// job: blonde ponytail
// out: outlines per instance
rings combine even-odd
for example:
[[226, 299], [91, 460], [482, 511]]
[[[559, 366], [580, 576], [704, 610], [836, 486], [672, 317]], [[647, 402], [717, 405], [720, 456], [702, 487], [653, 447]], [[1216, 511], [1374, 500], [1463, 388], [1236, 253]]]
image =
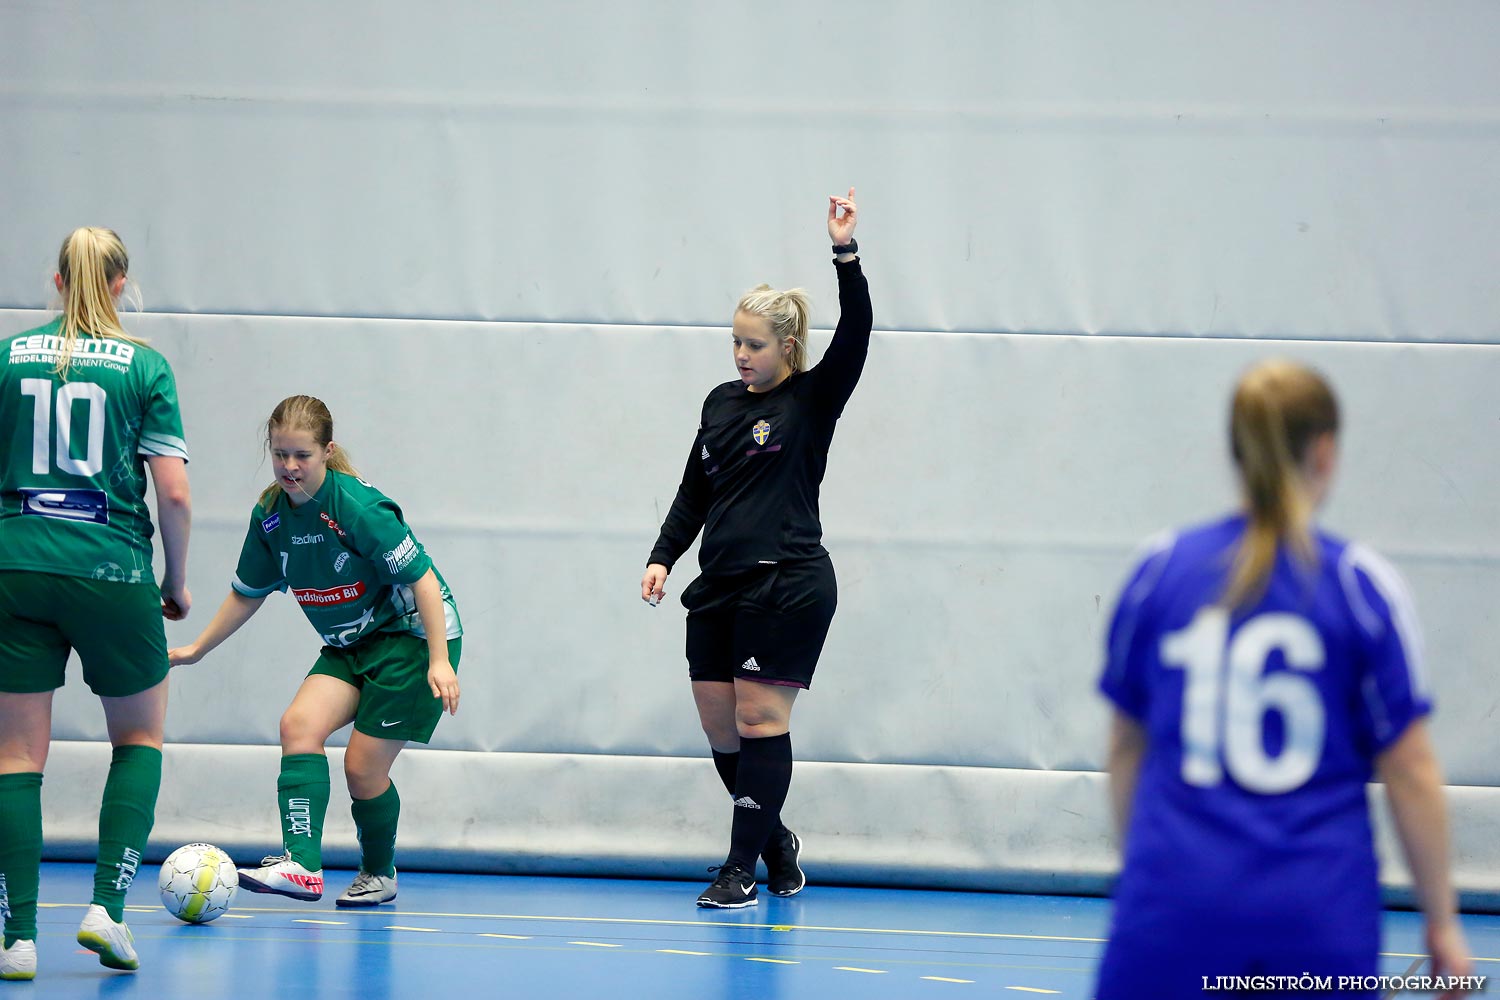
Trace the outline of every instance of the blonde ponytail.
[[766, 318], [772, 333], [780, 342], [791, 341], [793, 346], [789, 357], [792, 373], [807, 370], [807, 340], [810, 323], [810, 295], [801, 287], [779, 292], [764, 283], [744, 294], [735, 311]]
[[59, 253], [58, 270], [62, 285], [63, 309], [61, 331], [63, 345], [54, 368], [54, 373], [65, 376], [70, 367], [78, 336], [112, 337], [136, 344], [145, 342], [126, 333], [120, 323], [110, 288], [119, 277], [128, 275], [128, 255], [118, 235], [108, 228], [82, 227], [72, 232], [64, 242]]
[[1247, 498], [1248, 516], [1245, 534], [1236, 552], [1223, 603], [1232, 609], [1241, 607], [1263, 596], [1281, 544], [1286, 543], [1297, 558], [1309, 565], [1317, 560], [1312, 535], [1312, 506], [1301, 480], [1301, 463], [1311, 442], [1319, 435], [1338, 431], [1338, 405], [1328, 384], [1314, 371], [1289, 361], [1270, 361], [1255, 367], [1242, 378], [1236, 390], [1231, 411], [1231, 445]]

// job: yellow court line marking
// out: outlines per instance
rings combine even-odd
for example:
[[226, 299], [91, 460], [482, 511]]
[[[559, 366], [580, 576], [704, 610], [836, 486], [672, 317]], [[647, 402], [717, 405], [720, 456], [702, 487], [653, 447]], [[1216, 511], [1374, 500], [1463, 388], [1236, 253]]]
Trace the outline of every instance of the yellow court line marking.
[[402, 931], [425, 932], [436, 933], [440, 930], [433, 928], [429, 928], [393, 925], [388, 925], [383, 929], [397, 931]]
[[[598, 923], [651, 926], [716, 927], [835, 933], [859, 933], [877, 935], [906, 935], [924, 937], [947, 937], [989, 940], [1014, 940], [1106, 944], [1107, 938], [1069, 936], [938, 930], [746, 923], [723, 923], [707, 920], [676, 920], [635, 918], [510, 914], [478, 914], [472, 913], [395, 911], [396, 915], [424, 917], [466, 919], [525, 920], [552, 922]], [[1471, 956], [1471, 962], [1500, 962], [1500, 957]], [[1381, 953], [1381, 957], [1421, 957], [1402, 953]], [[254, 912], [279, 913], [283, 910], [257, 907]], [[82, 905], [88, 904], [39, 904], [57, 906]]]
[[[685, 920], [525, 914], [499, 914], [411, 911], [386, 911], [385, 915], [413, 916], [421, 918], [512, 920], [547, 922], [615, 924], [648, 926], [717, 927], [740, 929], [766, 929], [776, 931], [795, 931], [948, 937], [1000, 940], [1046, 941], [1103, 944], [1108, 942], [1106, 938], [962, 931], [802, 925], [738, 922], [732, 923], [707, 920]], [[269, 908], [255, 908], [252, 912], [281, 913], [285, 910]]]
[[761, 957], [746, 957], [745, 961], [773, 964], [781, 964], [788, 965], [801, 963], [795, 961]]
[[623, 946], [617, 943], [606, 943], [583, 941], [570, 941], [569, 944], [575, 945], [596, 947], [605, 948], [616, 948]]
[[924, 976], [919, 978], [924, 980], [953, 983], [971, 984], [976, 982], [972, 980], [952, 978], [936, 976]]
[[697, 956], [710, 956], [712, 953], [697, 951], [693, 951], [673, 949], [657, 949], [657, 953]]
[[485, 937], [517, 940], [530, 940], [531, 936], [514, 935], [495, 933], [481, 933], [477, 936]]
[[1003, 988], [1008, 990], [1028, 992], [1043, 994], [1057, 994], [1061, 991], [1047, 989], [1035, 988], [1020, 986], [1007, 986]]
[[348, 921], [333, 921], [305, 918], [297, 918], [293, 921], [299, 923], [322, 925], [342, 926], [347, 925]]
[[886, 970], [876, 970], [854, 967], [846, 967], [840, 966], [834, 968], [839, 971], [846, 971], [870, 974], [886, 974]]

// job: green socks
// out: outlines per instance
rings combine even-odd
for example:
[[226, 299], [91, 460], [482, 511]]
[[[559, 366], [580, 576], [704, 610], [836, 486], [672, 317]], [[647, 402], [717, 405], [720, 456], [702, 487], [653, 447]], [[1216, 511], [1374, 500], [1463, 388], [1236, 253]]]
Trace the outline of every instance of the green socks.
[[400, 810], [400, 799], [393, 781], [382, 794], [372, 799], [352, 799], [351, 809], [361, 849], [361, 870], [376, 875], [390, 877], [395, 875], [394, 862], [395, 841]]
[[283, 845], [293, 859], [312, 873], [322, 869], [321, 848], [324, 821], [330, 797], [330, 782], [328, 760], [324, 754], [296, 754], [283, 756], [277, 787], [283, 830]]
[[18, 940], [34, 940], [36, 936], [36, 919], [42, 839], [41, 798], [42, 773], [27, 772], [0, 775], [0, 917], [4, 918], [4, 946], [9, 949]]
[[114, 748], [103, 795], [99, 821], [99, 850], [94, 879], [93, 903], [103, 906], [113, 921], [122, 921], [125, 895], [133, 880], [154, 821], [154, 811], [161, 780], [162, 753], [152, 746], [127, 745]]

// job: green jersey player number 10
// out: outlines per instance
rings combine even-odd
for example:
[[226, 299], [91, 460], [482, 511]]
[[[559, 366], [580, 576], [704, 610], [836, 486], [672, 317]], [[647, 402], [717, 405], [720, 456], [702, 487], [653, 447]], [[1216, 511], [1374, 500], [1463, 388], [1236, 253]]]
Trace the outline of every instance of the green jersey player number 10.
[[[1326, 658], [1321, 637], [1308, 621], [1294, 614], [1268, 613], [1250, 618], [1228, 639], [1229, 613], [1220, 606], [1203, 606], [1187, 628], [1164, 636], [1160, 652], [1164, 665], [1186, 670], [1182, 712], [1183, 757], [1182, 780], [1195, 786], [1212, 788], [1223, 779], [1219, 750], [1233, 780], [1245, 789], [1264, 794], [1284, 793], [1302, 786], [1315, 773], [1322, 755], [1325, 733], [1325, 709], [1318, 689], [1303, 673], [1322, 669]], [[1283, 745], [1274, 757], [1266, 752], [1262, 734], [1264, 716], [1273, 710], [1282, 715]], [[1289, 670], [1266, 674], [1266, 665], [1274, 652], [1280, 651]]]
[[[20, 380], [20, 393], [34, 398], [32, 469], [33, 474], [46, 475], [51, 471], [50, 455], [54, 442], [52, 427], [55, 423], [55, 464], [60, 471], [81, 476], [94, 476], [102, 471], [104, 452], [104, 430], [106, 394], [102, 386], [87, 382], [67, 382], [57, 387], [54, 407], [51, 379], [26, 378]], [[86, 451], [81, 459], [73, 454], [72, 432], [74, 406], [81, 400], [88, 403]]]

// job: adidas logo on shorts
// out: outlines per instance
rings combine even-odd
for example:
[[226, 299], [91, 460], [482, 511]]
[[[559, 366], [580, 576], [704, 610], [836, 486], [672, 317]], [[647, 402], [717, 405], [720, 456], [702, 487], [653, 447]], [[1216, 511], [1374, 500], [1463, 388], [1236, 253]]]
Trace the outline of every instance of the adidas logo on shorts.
[[743, 663], [740, 669], [752, 672], [759, 672], [761, 668], [753, 655]]
[[760, 810], [762, 807], [749, 796], [745, 795], [733, 801], [733, 806], [751, 809]]

